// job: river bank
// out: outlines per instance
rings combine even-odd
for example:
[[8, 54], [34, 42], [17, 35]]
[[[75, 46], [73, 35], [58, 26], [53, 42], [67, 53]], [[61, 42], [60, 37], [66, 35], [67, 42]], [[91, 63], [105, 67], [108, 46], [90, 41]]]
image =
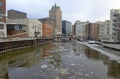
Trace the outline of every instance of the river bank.
[[95, 44], [90, 44], [86, 42], [81, 42], [77, 41], [75, 42], [89, 47], [90, 48], [95, 50], [105, 55], [106, 55], [112, 59], [110, 60], [118, 60], [116, 61], [120, 62], [120, 56], [119, 58], [120, 54], [119, 51], [111, 50], [113, 49], [108, 49], [103, 46]]

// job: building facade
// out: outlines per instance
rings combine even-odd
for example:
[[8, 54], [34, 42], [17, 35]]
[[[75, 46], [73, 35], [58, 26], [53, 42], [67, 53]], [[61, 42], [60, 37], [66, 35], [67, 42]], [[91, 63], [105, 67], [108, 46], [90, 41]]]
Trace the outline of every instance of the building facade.
[[62, 34], [65, 35], [71, 35], [72, 33], [72, 27], [71, 22], [65, 20], [63, 21], [62, 22]]
[[[42, 37], [42, 23], [37, 19], [8, 19], [7, 23], [11, 24], [9, 23], [14, 24], [19, 24], [27, 26], [22, 28], [25, 32], [29, 33], [28, 34], [28, 37], [31, 38]], [[16, 28], [18, 28], [17, 26]]]
[[60, 8], [60, 7], [55, 4], [56, 5], [52, 6], [51, 10], [49, 10], [49, 18], [56, 20], [55, 21], [55, 34], [57, 35], [61, 35], [62, 33], [62, 12]]
[[120, 10], [118, 9], [111, 9], [110, 14], [110, 42], [119, 42], [118, 35], [118, 28], [119, 30], [118, 23], [118, 15], [120, 14]]
[[109, 42], [110, 40], [110, 20], [106, 20], [104, 23], [104, 30], [103, 28], [104, 32], [102, 33], [104, 33], [104, 37], [106, 42]]
[[55, 20], [50, 18], [42, 18], [38, 20], [43, 24], [47, 24], [45, 25], [41, 25], [43, 26], [47, 26], [45, 27], [49, 26], [48, 29], [50, 26], [51, 30], [50, 37], [52, 34], [52, 37], [55, 36]]
[[104, 41], [104, 34], [105, 28], [104, 30], [105, 25], [104, 27], [105, 23], [103, 22], [99, 22], [99, 39], [101, 42]]
[[81, 40], [85, 40], [86, 37], [84, 36], [86, 35], [85, 32], [87, 22], [84, 22], [76, 21], [75, 26], [75, 35], [77, 38], [77, 39]]
[[0, 38], [6, 37], [7, 36], [6, 27], [6, 0], [0, 0]]
[[91, 30], [91, 39], [94, 40], [98, 40], [99, 38], [99, 27], [98, 23], [92, 23], [92, 26], [90, 32]]
[[118, 15], [117, 16], [117, 29], [118, 27], [117, 32], [117, 38], [119, 43], [120, 41], [120, 14]]
[[54, 36], [53, 31], [54, 33], [53, 29], [54, 31], [53, 27], [54, 29], [53, 23], [55, 22], [51, 22], [51, 20], [46, 18], [46, 20], [44, 17], [43, 19], [39, 19], [39, 20], [42, 24], [42, 37], [45, 38], [51, 38]]
[[8, 10], [7, 15], [8, 15], [8, 19], [26, 19], [27, 17], [27, 13], [15, 10], [11, 9], [12, 10]]
[[91, 23], [88, 21], [85, 28], [85, 39], [87, 40], [91, 40], [91, 30], [90, 32], [92, 24], [93, 23]]

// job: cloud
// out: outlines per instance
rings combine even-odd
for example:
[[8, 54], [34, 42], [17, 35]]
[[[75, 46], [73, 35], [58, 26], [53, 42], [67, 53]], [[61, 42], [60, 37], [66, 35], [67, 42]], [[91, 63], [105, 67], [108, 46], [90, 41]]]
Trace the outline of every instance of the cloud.
[[7, 10], [10, 9], [14, 9], [26, 12], [28, 13], [28, 17], [31, 18], [37, 18], [48, 17], [49, 13], [50, 8], [51, 10], [52, 5], [56, 4], [55, 3], [60, 6], [63, 13], [63, 18], [65, 21], [65, 19], [73, 22], [77, 20], [85, 21], [89, 20], [93, 22], [101, 20], [104, 20], [109, 19], [110, 9], [119, 9], [120, 7], [120, 0], [115, 0], [117, 1], [113, 0], [73, 0], [75, 1], [71, 0], [7, 0]]

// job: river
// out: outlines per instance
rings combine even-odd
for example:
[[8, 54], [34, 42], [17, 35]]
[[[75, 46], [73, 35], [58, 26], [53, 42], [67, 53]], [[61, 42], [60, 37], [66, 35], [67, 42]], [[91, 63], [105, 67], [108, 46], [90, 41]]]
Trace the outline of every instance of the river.
[[0, 79], [120, 79], [120, 63], [115, 60], [112, 59], [106, 55], [96, 51], [86, 46], [73, 42], [65, 43], [61, 43], [63, 42], [58, 43], [52, 42], [54, 43], [50, 43], [43, 45], [38, 45], [32, 48], [23, 49], [14, 51], [4, 55], [0, 55]]

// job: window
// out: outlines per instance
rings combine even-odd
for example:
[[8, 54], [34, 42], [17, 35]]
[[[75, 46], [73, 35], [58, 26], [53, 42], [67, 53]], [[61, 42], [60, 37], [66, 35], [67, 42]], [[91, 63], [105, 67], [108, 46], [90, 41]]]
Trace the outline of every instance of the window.
[[2, 24], [0, 24], [0, 29], [4, 29], [4, 25]]
[[14, 30], [22, 30], [22, 26], [18, 25], [15, 25], [14, 28]]
[[0, 14], [3, 14], [4, 13], [2, 8], [1, 10], [0, 8]]
[[0, 6], [3, 6], [3, 2], [0, 2]]

